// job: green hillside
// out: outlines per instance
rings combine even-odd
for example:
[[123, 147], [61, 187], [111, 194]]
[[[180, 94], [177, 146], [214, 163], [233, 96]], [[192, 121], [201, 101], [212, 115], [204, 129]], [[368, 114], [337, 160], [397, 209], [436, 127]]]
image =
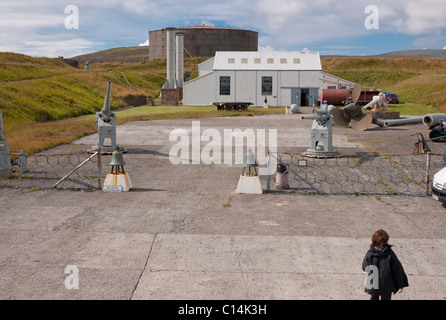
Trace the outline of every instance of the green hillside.
[[[106, 92], [108, 80], [112, 82], [112, 93], [111, 106], [113, 110], [131, 105], [137, 99], [154, 98], [159, 96], [160, 88], [165, 82], [165, 60], [155, 60], [151, 62], [125, 63], [90, 63], [90, 71], [83, 70], [83, 66], [78, 68], [74, 68], [65, 64], [57, 59], [45, 58], [34, 58], [19, 54], [0, 52], [0, 106], [5, 123], [14, 122], [43, 122], [68, 118], [95, 113], [101, 109]], [[204, 59], [185, 59], [185, 71], [197, 72], [197, 64]]]
[[386, 91], [394, 92], [398, 95], [401, 103], [414, 103], [434, 107], [439, 112], [446, 113], [446, 59], [426, 58], [387, 58], [365, 57], [332, 57], [322, 59], [323, 70], [332, 74], [359, 84], [365, 87], [376, 87]]
[[[108, 81], [112, 81], [111, 106], [113, 110], [136, 105], [136, 100], [159, 97], [161, 86], [166, 82], [166, 60], [130, 62], [90, 62], [90, 71], [84, 71], [82, 62], [78, 67], [72, 67], [55, 58], [35, 58], [20, 54], [0, 52], [0, 108], [4, 118], [6, 133], [12, 150], [24, 149], [31, 153], [63, 143], [68, 143], [83, 135], [95, 132], [94, 114], [102, 108]], [[446, 112], [446, 59], [420, 58], [335, 57], [323, 57], [322, 64], [324, 71], [360, 84], [365, 87], [377, 85], [381, 89], [397, 93], [400, 97], [403, 114], [410, 112]], [[156, 107], [139, 108], [137, 113], [121, 113], [118, 121], [161, 119], [165, 117], [189, 117], [222, 116], [212, 108]], [[185, 58], [185, 71], [192, 71], [192, 78], [197, 75], [198, 64], [208, 58]], [[118, 48], [107, 53], [113, 53], [113, 59], [124, 60], [129, 54], [129, 49]], [[250, 114], [258, 114], [284, 112], [280, 109], [251, 108]], [[223, 115], [240, 115], [229, 112]], [[104, 56], [104, 51], [96, 54]], [[85, 118], [78, 117], [89, 115]]]
[[70, 58], [70, 59], [77, 60], [80, 64], [84, 64], [87, 60], [91, 63], [116, 62], [140, 62], [149, 60], [149, 46], [139, 46], [137, 47], [122, 47], [109, 49], [87, 54], [82, 55]]

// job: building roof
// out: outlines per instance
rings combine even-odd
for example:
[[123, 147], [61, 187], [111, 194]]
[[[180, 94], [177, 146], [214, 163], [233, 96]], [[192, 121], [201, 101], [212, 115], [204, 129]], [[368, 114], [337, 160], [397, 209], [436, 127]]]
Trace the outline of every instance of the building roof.
[[215, 56], [213, 69], [216, 70], [296, 70], [300, 71], [307, 70], [322, 70], [319, 52], [306, 51], [298, 52], [279, 51], [269, 52], [262, 52], [218, 51]]

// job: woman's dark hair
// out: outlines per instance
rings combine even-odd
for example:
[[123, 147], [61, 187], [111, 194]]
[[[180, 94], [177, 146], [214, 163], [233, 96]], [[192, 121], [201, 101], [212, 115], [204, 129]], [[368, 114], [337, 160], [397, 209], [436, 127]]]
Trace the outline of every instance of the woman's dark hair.
[[381, 229], [379, 230], [377, 230], [372, 236], [372, 245], [377, 247], [381, 248], [387, 245], [388, 245], [389, 236], [387, 232]]

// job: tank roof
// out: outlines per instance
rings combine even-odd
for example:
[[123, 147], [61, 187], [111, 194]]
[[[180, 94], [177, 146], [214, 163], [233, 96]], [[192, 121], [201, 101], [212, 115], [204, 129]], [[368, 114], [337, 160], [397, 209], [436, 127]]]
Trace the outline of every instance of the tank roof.
[[[161, 30], [173, 29], [176, 30], [182, 30], [186, 29], [189, 30], [193, 29], [206, 30], [228, 30], [245, 31], [256, 32], [248, 29], [242, 29], [226, 27], [221, 27], [205, 25], [197, 25], [199, 26], [195, 26], [177, 27], [167, 27]], [[156, 31], [161, 31], [159, 30], [153, 30]]]

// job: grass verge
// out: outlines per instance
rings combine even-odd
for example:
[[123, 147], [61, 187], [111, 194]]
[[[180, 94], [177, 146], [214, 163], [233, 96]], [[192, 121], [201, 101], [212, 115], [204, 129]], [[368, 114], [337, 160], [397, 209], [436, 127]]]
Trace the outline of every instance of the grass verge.
[[[59, 145], [71, 143], [76, 140], [86, 135], [92, 134], [97, 132], [97, 127], [95, 123], [95, 115], [89, 115], [80, 117], [48, 122], [10, 123], [5, 124], [5, 133], [11, 152], [16, 152], [19, 150], [23, 150], [28, 154], [36, 153]], [[215, 107], [160, 106], [144, 106], [124, 110], [116, 112], [117, 125], [132, 121], [144, 121], [166, 119], [179, 119], [217, 117], [244, 116], [248, 116], [285, 113], [284, 108], [271, 108], [267, 109], [256, 107], [249, 107], [247, 111], [217, 111]]]

